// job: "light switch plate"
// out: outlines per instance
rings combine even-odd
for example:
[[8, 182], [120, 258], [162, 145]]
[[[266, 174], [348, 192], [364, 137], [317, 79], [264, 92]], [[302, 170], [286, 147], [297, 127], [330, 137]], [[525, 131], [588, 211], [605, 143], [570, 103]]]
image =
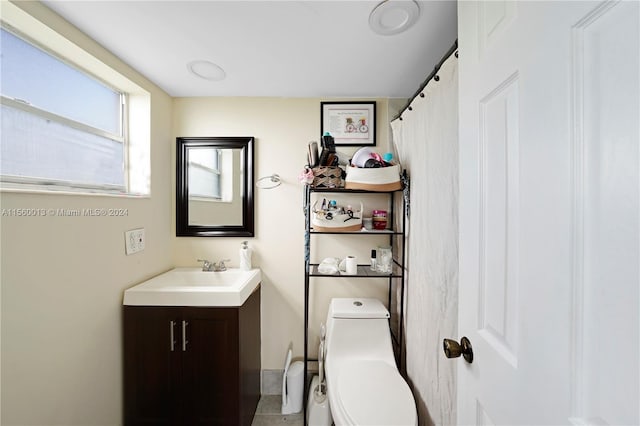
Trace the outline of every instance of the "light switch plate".
[[145, 246], [145, 232], [144, 228], [139, 228], [131, 230], [125, 232], [125, 249], [126, 255], [130, 255], [144, 250]]

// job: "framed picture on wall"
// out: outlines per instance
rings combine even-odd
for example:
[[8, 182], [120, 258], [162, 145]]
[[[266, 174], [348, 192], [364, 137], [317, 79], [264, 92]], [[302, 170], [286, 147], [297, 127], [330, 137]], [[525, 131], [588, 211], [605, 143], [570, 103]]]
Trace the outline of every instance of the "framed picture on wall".
[[376, 101], [365, 101], [363, 102], [321, 102], [321, 136], [328, 132], [333, 136], [336, 146], [376, 146]]

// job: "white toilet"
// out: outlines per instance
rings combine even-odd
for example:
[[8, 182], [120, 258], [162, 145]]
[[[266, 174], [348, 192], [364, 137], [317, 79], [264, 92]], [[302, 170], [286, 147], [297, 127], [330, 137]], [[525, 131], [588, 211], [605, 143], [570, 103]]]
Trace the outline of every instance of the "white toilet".
[[366, 298], [337, 298], [331, 300], [327, 320], [326, 353], [325, 367], [330, 410], [336, 426], [358, 425], [363, 426], [414, 426], [418, 423], [415, 402], [408, 385], [399, 373], [395, 363], [389, 326], [389, 312], [379, 300]]

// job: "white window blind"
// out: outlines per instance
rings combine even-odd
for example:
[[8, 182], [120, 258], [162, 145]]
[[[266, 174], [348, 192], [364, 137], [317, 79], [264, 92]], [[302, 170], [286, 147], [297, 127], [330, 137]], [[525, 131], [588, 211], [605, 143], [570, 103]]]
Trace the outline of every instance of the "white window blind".
[[204, 198], [221, 200], [220, 173], [220, 150], [208, 148], [193, 148], [188, 151], [189, 174], [188, 178], [190, 198]]
[[125, 191], [127, 186], [126, 157], [125, 94], [108, 86], [101, 81], [2, 27], [0, 46], [2, 57], [1, 87], [2, 103], [0, 171], [3, 182], [55, 185]]

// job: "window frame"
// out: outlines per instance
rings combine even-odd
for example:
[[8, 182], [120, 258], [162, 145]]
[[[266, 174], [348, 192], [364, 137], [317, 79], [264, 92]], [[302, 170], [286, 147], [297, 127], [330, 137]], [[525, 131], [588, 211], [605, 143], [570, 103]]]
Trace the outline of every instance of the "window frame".
[[66, 65], [111, 90], [119, 96], [119, 135], [35, 106], [24, 100], [11, 97], [0, 93], [0, 104], [43, 118], [82, 132], [109, 139], [122, 145], [123, 154], [122, 161], [123, 185], [105, 184], [93, 184], [49, 178], [8, 175], [3, 175], [0, 171], [0, 190], [31, 190], [49, 192], [58, 192], [67, 191], [72, 192], [113, 194], [138, 195], [131, 192], [130, 145], [129, 112], [129, 92], [115, 86], [79, 64], [68, 59], [34, 38], [26, 34], [4, 20], [0, 20], [0, 28]]

